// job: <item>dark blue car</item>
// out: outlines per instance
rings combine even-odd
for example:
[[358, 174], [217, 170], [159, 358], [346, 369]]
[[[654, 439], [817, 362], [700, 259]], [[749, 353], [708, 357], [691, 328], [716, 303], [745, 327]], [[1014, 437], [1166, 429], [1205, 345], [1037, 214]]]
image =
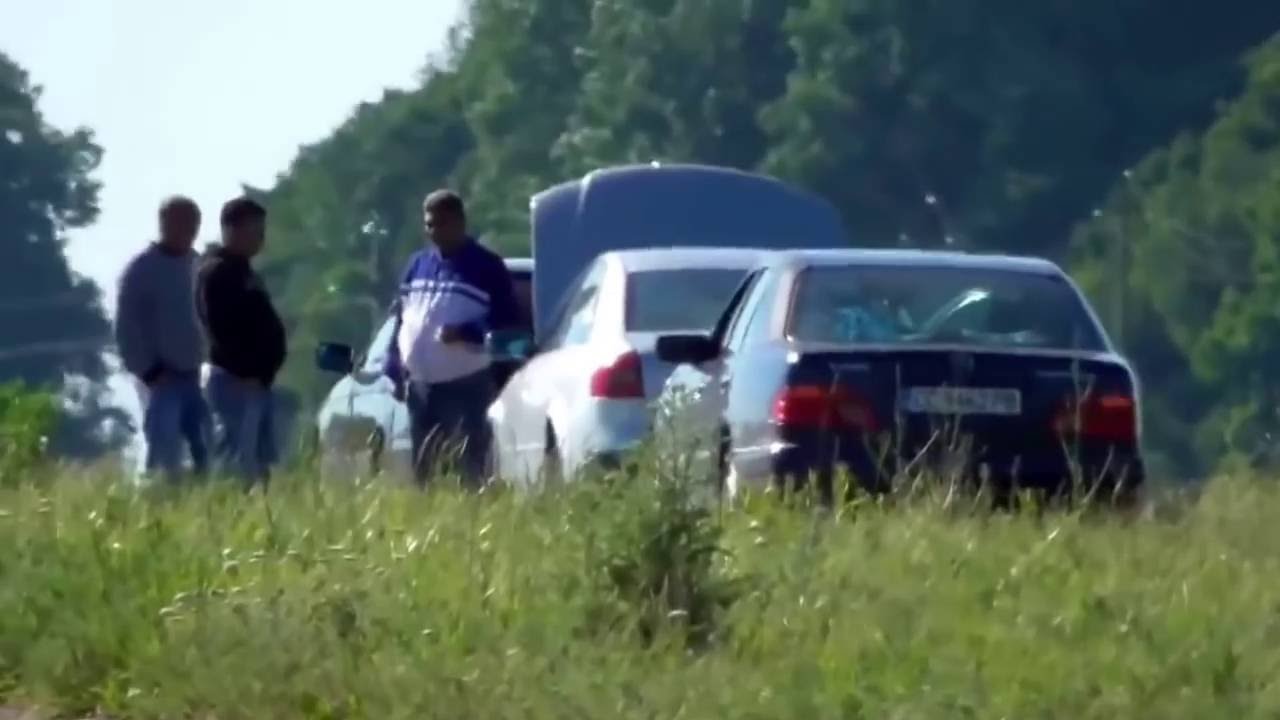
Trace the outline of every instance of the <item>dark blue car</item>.
[[776, 252], [746, 278], [711, 335], [671, 335], [658, 339], [658, 354], [668, 362], [684, 363], [669, 380], [663, 401], [701, 430], [727, 492], [732, 495], [746, 486], [772, 483], [785, 489], [815, 479], [822, 497], [831, 501], [835, 471], [846, 469], [866, 491], [885, 492], [895, 480], [933, 469], [947, 477], [983, 480], [1003, 498], [1014, 488], [1058, 492], [1082, 488], [1130, 500], [1144, 478], [1138, 384], [1132, 368], [1117, 352], [1079, 289], [1057, 265], [1042, 259], [920, 251], [835, 250]]

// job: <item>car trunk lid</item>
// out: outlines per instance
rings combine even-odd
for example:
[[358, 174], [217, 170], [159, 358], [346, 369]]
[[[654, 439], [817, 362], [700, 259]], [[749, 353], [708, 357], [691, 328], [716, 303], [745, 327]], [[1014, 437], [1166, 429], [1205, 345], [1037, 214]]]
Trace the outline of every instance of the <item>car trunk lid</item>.
[[[1135, 387], [1128, 367], [1118, 358], [1104, 354], [982, 349], [961, 347], [866, 350], [802, 350], [795, 355], [788, 381], [789, 388], [840, 389], [840, 400], [862, 416], [849, 416], [860, 429], [890, 434], [907, 450], [951, 437], [966, 437], [999, 455], [1004, 447], [1011, 451], [1061, 442], [1065, 436], [1094, 436], [1114, 443], [1132, 445], [1137, 440]], [[1124, 402], [1129, 402], [1130, 427], [1126, 427]]]

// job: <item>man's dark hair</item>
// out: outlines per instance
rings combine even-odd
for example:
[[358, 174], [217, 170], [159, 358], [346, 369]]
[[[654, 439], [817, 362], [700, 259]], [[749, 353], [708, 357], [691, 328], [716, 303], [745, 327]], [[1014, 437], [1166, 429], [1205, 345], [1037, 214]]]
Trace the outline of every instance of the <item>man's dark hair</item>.
[[220, 219], [222, 227], [239, 227], [248, 222], [265, 219], [267, 211], [261, 204], [249, 197], [239, 197], [226, 202], [223, 206], [221, 212]]
[[182, 195], [175, 195], [167, 198], [161, 203], [159, 210], [159, 216], [162, 218], [175, 212], [182, 211], [186, 211], [198, 217], [200, 214], [199, 206], [190, 198]]
[[424, 209], [434, 214], [448, 214], [462, 219], [466, 218], [465, 206], [461, 197], [457, 192], [447, 189], [440, 189], [429, 194], [424, 201]]

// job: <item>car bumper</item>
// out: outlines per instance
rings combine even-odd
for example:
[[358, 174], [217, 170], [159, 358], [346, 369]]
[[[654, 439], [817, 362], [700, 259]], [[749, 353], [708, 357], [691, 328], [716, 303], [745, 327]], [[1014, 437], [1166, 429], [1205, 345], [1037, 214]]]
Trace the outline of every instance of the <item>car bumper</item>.
[[591, 402], [573, 417], [566, 432], [558, 437], [566, 470], [577, 471], [596, 465], [606, 468], [616, 468], [634, 457], [651, 435], [652, 417], [646, 404], [639, 401], [625, 401], [605, 400]]
[[1092, 493], [1099, 497], [1138, 488], [1145, 483], [1146, 469], [1139, 452], [1111, 447], [1080, 447], [1070, 450], [1049, 444], [1038, 446], [997, 447], [980, 451], [945, 453], [892, 450], [886, 445], [851, 439], [840, 444], [816, 433], [789, 433], [756, 453], [754, 462], [744, 462], [740, 456], [735, 457], [735, 467], [748, 484], [802, 484], [812, 477], [829, 487], [838, 475], [845, 473], [865, 491], [886, 492], [897, 482], [926, 473], [934, 474], [943, 482], [961, 481], [975, 485], [984, 483], [1001, 494], [1023, 490], [1038, 490], [1056, 494], [1069, 492], [1073, 494]]

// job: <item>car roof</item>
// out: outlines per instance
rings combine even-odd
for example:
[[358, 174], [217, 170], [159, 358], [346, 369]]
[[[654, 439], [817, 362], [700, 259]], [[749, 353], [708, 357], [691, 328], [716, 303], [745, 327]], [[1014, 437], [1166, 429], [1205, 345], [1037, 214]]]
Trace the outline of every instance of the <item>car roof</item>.
[[1039, 257], [917, 249], [850, 249], [809, 250], [790, 250], [771, 253], [765, 262], [772, 264], [799, 267], [811, 266], [868, 265], [964, 268], [964, 269], [1008, 271], [1056, 276], [1065, 274], [1055, 262]]
[[535, 259], [534, 304], [538, 329], [549, 323], [563, 293], [584, 268], [606, 251], [646, 248], [658, 245], [718, 247], [723, 246], [753, 246], [758, 248], [837, 247], [849, 242], [841, 214], [831, 202], [815, 193], [767, 175], [734, 168], [687, 163], [652, 163], [604, 167], [537, 192], [530, 199], [530, 252]]
[[526, 273], [532, 273], [533, 269], [533, 259], [526, 257], [505, 257], [504, 261], [509, 272]]
[[653, 270], [677, 269], [686, 267], [705, 268], [747, 269], [758, 266], [767, 256], [767, 251], [750, 248], [728, 247], [666, 247], [623, 250], [602, 253], [602, 257], [616, 259], [628, 273]]

